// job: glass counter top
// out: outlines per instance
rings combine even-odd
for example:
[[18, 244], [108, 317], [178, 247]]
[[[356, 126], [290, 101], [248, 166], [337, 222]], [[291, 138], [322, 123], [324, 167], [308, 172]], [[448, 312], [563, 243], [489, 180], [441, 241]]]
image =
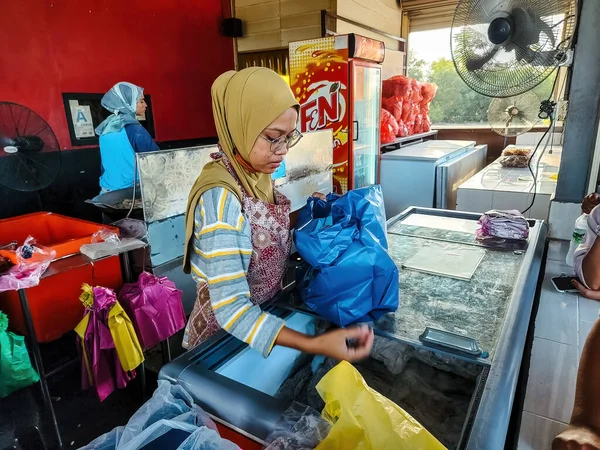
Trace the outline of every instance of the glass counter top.
[[475, 245], [477, 222], [473, 220], [421, 214], [412, 214], [402, 221], [392, 224], [388, 230], [389, 253], [398, 266], [400, 274], [399, 298], [400, 306], [395, 313], [384, 316], [375, 325], [378, 330], [405, 340], [418, 342], [421, 334], [429, 327], [454, 333], [475, 339], [483, 352], [487, 352], [493, 358], [516, 280], [526, 252], [500, 251], [481, 248], [486, 253], [469, 281], [460, 280], [403, 268], [403, 264], [425, 246], [442, 247], [450, 245], [458, 248]]

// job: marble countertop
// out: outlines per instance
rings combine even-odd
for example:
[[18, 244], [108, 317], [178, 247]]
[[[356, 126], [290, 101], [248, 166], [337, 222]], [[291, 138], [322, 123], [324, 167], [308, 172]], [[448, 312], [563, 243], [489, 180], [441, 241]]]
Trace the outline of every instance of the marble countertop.
[[485, 249], [485, 255], [470, 281], [459, 280], [442, 276], [432, 275], [403, 268], [403, 264], [424, 246], [441, 247], [445, 245], [471, 246], [477, 244], [475, 240], [476, 221], [414, 215], [404, 221], [391, 226], [388, 232], [389, 253], [396, 263], [400, 272], [400, 305], [397, 312], [385, 316], [376, 323], [376, 329], [400, 338], [417, 342], [427, 326], [474, 338], [483, 351], [489, 353], [492, 360], [498, 342], [516, 279], [524, 259], [524, 253]]

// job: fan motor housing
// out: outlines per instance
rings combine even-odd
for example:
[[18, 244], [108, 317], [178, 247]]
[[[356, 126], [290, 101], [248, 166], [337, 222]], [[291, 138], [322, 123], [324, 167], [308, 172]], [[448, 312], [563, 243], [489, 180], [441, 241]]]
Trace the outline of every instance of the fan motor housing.
[[487, 31], [489, 40], [495, 45], [499, 45], [507, 41], [510, 37], [513, 29], [511, 21], [508, 17], [498, 17], [493, 19], [489, 26]]

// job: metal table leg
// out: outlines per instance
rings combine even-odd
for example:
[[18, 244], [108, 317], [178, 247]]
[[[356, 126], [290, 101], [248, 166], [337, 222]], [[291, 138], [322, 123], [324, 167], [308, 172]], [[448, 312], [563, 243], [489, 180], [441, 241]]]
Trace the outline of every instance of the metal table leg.
[[126, 283], [130, 283], [134, 280], [133, 279], [130, 262], [129, 252], [125, 252], [120, 254], [122, 265], [123, 263], [123, 270], [124, 280]]
[[29, 340], [30, 345], [33, 353], [34, 363], [39, 374], [40, 378], [40, 382], [44, 404], [49, 411], [52, 419], [52, 424], [57, 440], [58, 448], [62, 448], [62, 442], [55, 412], [52, 403], [48, 387], [40, 350], [39, 343], [38, 343], [26, 293], [24, 289], [17, 290], [18, 291], [22, 312], [26, 323]]
[[161, 341], [161, 348], [163, 359], [163, 364], [167, 364], [168, 363], [172, 360], [170, 344], [170, 340], [169, 338], [165, 339], [167, 340]]

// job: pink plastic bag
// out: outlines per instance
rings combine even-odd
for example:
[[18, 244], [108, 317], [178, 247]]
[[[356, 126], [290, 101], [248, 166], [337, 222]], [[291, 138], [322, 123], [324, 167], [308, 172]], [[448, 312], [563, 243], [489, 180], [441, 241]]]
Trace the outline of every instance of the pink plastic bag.
[[12, 267], [0, 277], [0, 292], [30, 288], [38, 285], [41, 277], [48, 267], [56, 255], [56, 251], [36, 244], [35, 239], [29, 236], [21, 247], [17, 248], [16, 252], [18, 264]]
[[186, 321], [182, 303], [182, 291], [178, 290], [173, 282], [164, 277], [157, 277], [152, 274], [145, 272], [140, 275], [137, 283], [130, 283], [123, 286], [119, 295], [121, 304], [131, 319], [137, 332], [140, 343], [144, 349], [151, 348], [170, 337], [185, 327]]

